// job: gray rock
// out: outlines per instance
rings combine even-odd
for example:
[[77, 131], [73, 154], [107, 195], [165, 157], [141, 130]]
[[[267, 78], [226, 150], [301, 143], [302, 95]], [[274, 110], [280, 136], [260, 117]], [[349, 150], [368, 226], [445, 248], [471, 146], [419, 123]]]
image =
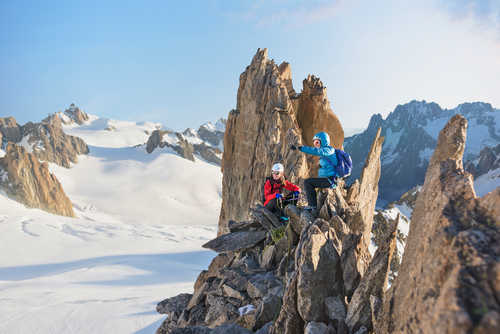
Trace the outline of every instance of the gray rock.
[[236, 324], [224, 324], [214, 328], [210, 334], [252, 334], [252, 332], [251, 331]]
[[180, 294], [174, 297], [166, 299], [161, 302], [157, 304], [156, 311], [161, 314], [167, 314], [169, 319], [176, 321], [182, 312], [187, 306], [189, 302], [192, 297], [192, 294], [188, 294], [184, 293], [185, 294]]
[[265, 239], [266, 235], [266, 231], [244, 231], [240, 232], [237, 232], [225, 234], [218, 237], [201, 246], [205, 248], [211, 249], [219, 253], [227, 252], [232, 251], [237, 251], [253, 247], [254, 246], [261, 241]]
[[11, 142], [16, 143], [22, 140], [22, 131], [21, 127], [17, 122], [14, 117], [6, 117], [4, 118], [0, 118], [0, 132], [3, 136], [3, 140], [7, 142]]
[[210, 288], [210, 284], [206, 282], [199, 288], [201, 289], [196, 290], [192, 296], [187, 306], [187, 309], [190, 309], [199, 304], [204, 300], [206, 293], [209, 289]]
[[354, 332], [363, 327], [370, 331], [373, 327], [372, 322], [372, 312], [370, 304], [370, 298], [374, 296], [381, 300], [386, 286], [387, 286], [388, 274], [390, 270], [390, 264], [392, 256], [396, 248], [397, 226], [397, 219], [389, 228], [389, 232], [379, 248], [377, 250], [368, 268], [355, 291], [349, 304], [347, 311], [346, 322], [351, 332]]
[[346, 306], [342, 299], [340, 297], [336, 296], [334, 297], [327, 297], [325, 300], [326, 308], [327, 306], [328, 318], [331, 320], [344, 321], [346, 317]]
[[212, 147], [205, 144], [206, 143], [203, 143], [199, 144], [193, 144], [193, 149], [195, 154], [197, 154], [202, 157], [205, 161], [210, 162], [219, 166], [221, 165], [221, 163], [222, 151], [217, 148]]
[[265, 296], [259, 306], [257, 310], [256, 322], [254, 328], [259, 328], [263, 326], [267, 323], [273, 321], [277, 318], [280, 312], [282, 304], [282, 297], [275, 295], [270, 294]]
[[[325, 303], [325, 297], [339, 295], [343, 292], [342, 273], [340, 265], [340, 257], [336, 250], [328, 233], [325, 234], [321, 229], [321, 221], [312, 225], [309, 229], [305, 229], [301, 236], [301, 240], [299, 246], [301, 252], [296, 261], [297, 273], [297, 307], [300, 314], [304, 321], [327, 321], [327, 311]], [[326, 226], [327, 230], [331, 229]]]
[[204, 322], [210, 327], [218, 326], [227, 322], [236, 320], [239, 315], [238, 310], [235, 306], [230, 303], [227, 303], [225, 298], [223, 297], [208, 294], [206, 300], [207, 313]]
[[276, 255], [276, 246], [274, 245], [267, 245], [264, 249], [264, 250], [262, 254], [260, 263], [262, 268], [266, 269], [267, 270], [271, 270], [274, 266]]
[[269, 334], [272, 326], [273, 324], [273, 322], [269, 322], [266, 324], [261, 328], [254, 333], [256, 334]]
[[228, 222], [228, 227], [230, 232], [235, 232], [253, 230], [259, 229], [262, 227], [261, 224], [255, 221], [245, 221], [237, 222], [232, 220]]
[[304, 334], [335, 334], [334, 329], [321, 322], [308, 322], [306, 326], [304, 332]]
[[280, 290], [282, 291], [282, 284], [280, 280], [271, 273], [273, 272], [268, 272], [265, 274], [258, 274], [250, 278], [248, 282], [247, 288], [247, 292], [252, 299], [263, 298], [267, 293], [273, 292], [278, 295]]
[[304, 322], [299, 314], [297, 307], [297, 274], [293, 272], [289, 282], [286, 287], [283, 299], [283, 304], [278, 317], [271, 327], [270, 334], [303, 334], [304, 328]]
[[202, 140], [207, 142], [214, 146], [218, 146], [224, 138], [224, 132], [220, 131], [211, 131], [204, 126], [200, 126], [198, 130], [198, 134], [199, 136]]
[[[181, 328], [176, 328], [169, 332], [165, 332], [165, 334], [212, 334], [213, 330], [207, 327], [201, 326], [191, 326], [187, 327]], [[161, 334], [159, 333], [157, 332], [157, 334]]]
[[234, 288], [226, 284], [223, 284], [222, 287], [224, 294], [225, 295], [229, 297], [237, 299], [242, 301], [248, 298], [241, 292]]

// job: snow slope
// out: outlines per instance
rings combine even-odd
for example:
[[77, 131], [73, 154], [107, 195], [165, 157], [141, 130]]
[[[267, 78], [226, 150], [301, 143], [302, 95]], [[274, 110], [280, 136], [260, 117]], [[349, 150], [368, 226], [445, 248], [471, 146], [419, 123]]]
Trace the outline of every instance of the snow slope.
[[201, 270], [205, 270], [215, 253], [201, 248], [201, 244], [215, 237], [221, 200], [221, 169], [202, 161], [191, 162], [165, 150], [148, 155], [143, 148], [132, 146], [144, 143], [147, 136], [144, 132], [151, 124], [111, 121], [115, 126], [113, 131], [103, 130], [103, 126], [111, 122], [94, 117], [86, 125], [65, 128], [71, 134], [81, 136], [90, 146], [90, 156], [79, 156], [79, 163], [67, 169], [50, 163], [50, 170], [55, 173], [74, 205], [76, 219], [52, 215], [40, 210], [27, 208], [0, 193], [0, 315], [0, 333], [154, 333], [165, 317], [154, 312], [157, 302], [182, 292], [192, 292], [194, 281]]

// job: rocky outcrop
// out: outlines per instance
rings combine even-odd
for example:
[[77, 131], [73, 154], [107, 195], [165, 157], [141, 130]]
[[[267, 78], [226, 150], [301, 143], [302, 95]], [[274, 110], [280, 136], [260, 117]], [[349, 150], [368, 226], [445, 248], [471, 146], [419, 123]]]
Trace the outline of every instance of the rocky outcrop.
[[347, 309], [346, 322], [351, 333], [354, 333], [364, 327], [369, 331], [373, 330], [372, 319], [372, 307], [369, 299], [374, 297], [378, 300], [382, 299], [384, 292], [384, 288], [388, 286], [388, 276], [392, 257], [396, 250], [397, 222], [388, 227], [389, 231], [371, 261], [366, 273], [362, 278], [352, 297]]
[[[189, 129], [181, 133], [165, 130], [156, 130], [152, 132], [146, 144], [146, 151], [151, 154], [155, 149], [167, 147], [173, 150], [179, 155], [184, 158], [195, 162], [195, 155], [197, 155], [208, 162], [220, 165], [222, 152], [218, 147], [220, 145], [223, 132], [208, 127], [208, 125], [201, 126], [197, 133], [195, 130]], [[202, 141], [206, 139], [207, 143]]]
[[312, 76], [305, 80], [303, 92], [297, 96], [292, 86], [290, 65], [285, 62], [278, 66], [268, 58], [267, 49], [259, 49], [246, 69], [240, 76], [240, 82], [237, 95], [237, 108], [229, 113], [224, 140], [224, 149], [222, 165], [223, 173], [223, 197], [219, 223], [219, 234], [228, 233], [227, 225], [229, 220], [243, 221], [248, 219], [250, 207], [261, 197], [261, 185], [274, 162], [283, 162], [286, 174], [293, 183], [312, 174], [317, 166], [313, 159], [307, 161], [304, 154], [288, 149], [292, 143], [297, 145], [310, 143], [314, 131], [325, 131], [330, 134], [332, 143], [338, 146], [343, 142], [343, 131], [337, 118], [331, 110], [326, 94], [326, 90], [319, 79]]
[[398, 275], [390, 292], [383, 300], [383, 307], [376, 319], [376, 331], [381, 333], [392, 332], [491, 333], [500, 331], [499, 277], [500, 241], [500, 224], [498, 210], [500, 206], [500, 189], [480, 198], [475, 197], [471, 175], [464, 171], [462, 161], [465, 145], [467, 121], [463, 116], [455, 115], [440, 133], [436, 149], [430, 161], [422, 189], [413, 212], [406, 248]]
[[[184, 296], [167, 300], [173, 305], [167, 307], [163, 301], [157, 308], [181, 315], [168, 317], [157, 332], [162, 334], [173, 333], [177, 330], [209, 329], [224, 323], [235, 323], [251, 331], [280, 334], [301, 333], [349, 333], [346, 321], [348, 307], [344, 271], [348, 279], [355, 278], [348, 282], [357, 306], [352, 327], [357, 327], [359, 322], [371, 329], [371, 306], [369, 298], [372, 294], [381, 299], [386, 282], [384, 278], [388, 271], [392, 247], [381, 247], [375, 258], [376, 262], [370, 262], [370, 255], [364, 247], [364, 224], [370, 224], [369, 219], [362, 220], [365, 205], [354, 205], [359, 202], [375, 203], [377, 193], [374, 189], [354, 192], [345, 190], [342, 180], [336, 189], [323, 190], [320, 194], [318, 216], [291, 205], [286, 208], [291, 220], [285, 226], [260, 206], [254, 208], [248, 221], [241, 222], [231, 221], [228, 225], [229, 233], [224, 234], [204, 245], [220, 253], [207, 270], [201, 272], [195, 284], [194, 293], [182, 312], [177, 306], [185, 302]], [[358, 185], [361, 190], [367, 188], [367, 183], [377, 183], [381, 138], [377, 137], [366, 163], [364, 177]], [[363, 276], [370, 278], [362, 281]]]
[[73, 210], [72, 203], [66, 195], [61, 185], [55, 176], [49, 172], [48, 166], [46, 162], [40, 163], [34, 154], [30, 154], [22, 147], [9, 142], [6, 149], [6, 155], [0, 159], [0, 187], [11, 197], [24, 204], [29, 207], [42, 209], [51, 213], [72, 217], [75, 216]]
[[57, 114], [55, 114], [45, 119], [40, 123], [28, 123], [22, 127], [23, 131], [23, 137], [26, 138], [28, 144], [27, 147], [39, 160], [53, 162], [64, 167], [69, 168], [72, 163], [78, 163], [78, 155], [89, 153], [89, 148], [81, 138], [65, 134], [62, 128], [61, 119]]
[[30, 122], [20, 127], [12, 117], [0, 119], [0, 131], [3, 135], [3, 142], [11, 142], [22, 146], [40, 160], [44, 161], [53, 162], [64, 167], [69, 168], [71, 163], [77, 163], [79, 154], [88, 154], [89, 150], [83, 139], [65, 134], [62, 128], [62, 120], [58, 113], [48, 117], [39, 123], [34, 123]]
[[[436, 146], [439, 131], [454, 114], [461, 114], [473, 125], [468, 130], [469, 139], [464, 154], [464, 162], [477, 166], [480, 151], [488, 147], [492, 149], [500, 144], [500, 127], [499, 116], [500, 110], [493, 108], [491, 104], [478, 102], [462, 104], [453, 109], [443, 109], [437, 104], [424, 101], [412, 101], [403, 105], [399, 105], [384, 120], [380, 114], [373, 115], [366, 130], [359, 134], [346, 138], [344, 145], [346, 151], [350, 153], [353, 161], [353, 170], [351, 176], [351, 180], [359, 178], [362, 168], [361, 163], [368, 152], [371, 141], [378, 128], [382, 128], [382, 134], [386, 139], [383, 147], [381, 160], [382, 166], [382, 172], [380, 180], [380, 200], [385, 204], [399, 199], [403, 193], [414, 187], [423, 183], [430, 158]], [[466, 169], [471, 171], [477, 177], [472, 169]]]
[[81, 125], [85, 123], [85, 122], [89, 120], [89, 116], [73, 103], [64, 112], [59, 114], [61, 121], [65, 124], [70, 124], [74, 122], [75, 123], [79, 125]]
[[[277, 334], [306, 333], [389, 333], [395, 332], [490, 333], [499, 331], [500, 259], [500, 188], [481, 198], [475, 198], [471, 176], [464, 171], [461, 161], [465, 139], [465, 119], [456, 115], [443, 130], [423, 187], [406, 196], [408, 200], [418, 193], [402, 265], [391, 288], [387, 291], [392, 259], [396, 255], [400, 218], [384, 219], [386, 226], [380, 228], [377, 249], [373, 257], [367, 252], [366, 243], [372, 222], [368, 212], [373, 213], [380, 167], [382, 139], [379, 132], [375, 137], [360, 180], [347, 190], [341, 180], [337, 188], [319, 191], [317, 216], [290, 205], [285, 210], [291, 219], [286, 226], [276, 225], [257, 207], [248, 221], [243, 222], [230, 221], [230, 232], [215, 239], [221, 253], [213, 261], [208, 270], [202, 272], [195, 284], [195, 291], [185, 309], [169, 308], [180, 314], [177, 321], [166, 319], [158, 333], [173, 333], [177, 330], [209, 330], [224, 323], [234, 323], [251, 331]], [[247, 244], [232, 251], [225, 248], [221, 240], [230, 240], [229, 244]], [[266, 236], [258, 242], [252, 237], [259, 231]]]
[[477, 160], [478, 161], [470, 161], [466, 163], [465, 168], [470, 173], [476, 178], [487, 173], [492, 170], [499, 169], [500, 167], [500, 143], [496, 147], [486, 147], [482, 149]]
[[6, 142], [17, 142], [21, 141], [22, 137], [22, 131], [21, 127], [13, 117], [6, 117], [4, 118], [0, 118], [0, 134], [3, 138], [2, 140]]

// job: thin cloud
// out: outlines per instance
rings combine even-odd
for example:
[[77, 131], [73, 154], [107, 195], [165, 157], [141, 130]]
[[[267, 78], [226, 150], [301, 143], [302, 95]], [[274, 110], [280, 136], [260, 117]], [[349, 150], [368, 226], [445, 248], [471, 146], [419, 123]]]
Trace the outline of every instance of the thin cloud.
[[473, 19], [477, 25], [483, 28], [496, 30], [500, 39], [500, 1], [496, 0], [439, 0], [439, 5], [446, 10], [447, 10], [451, 17], [458, 20]]
[[345, 0], [337, 0], [293, 1], [273, 0], [275, 1], [259, 1], [253, 2], [250, 6], [225, 14], [235, 19], [241, 19], [254, 24], [259, 27], [279, 26], [288, 27], [299, 27], [305, 25], [313, 24], [322, 21], [335, 17], [338, 13]]

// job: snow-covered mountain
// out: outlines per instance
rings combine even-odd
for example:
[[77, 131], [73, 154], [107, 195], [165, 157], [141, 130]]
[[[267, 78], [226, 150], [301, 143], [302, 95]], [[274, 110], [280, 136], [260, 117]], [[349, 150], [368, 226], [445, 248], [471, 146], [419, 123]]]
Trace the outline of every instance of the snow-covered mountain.
[[494, 147], [500, 143], [500, 110], [493, 108], [489, 103], [464, 103], [453, 109], [442, 109], [437, 103], [428, 103], [424, 101], [412, 101], [404, 105], [399, 105], [384, 120], [380, 114], [373, 115], [368, 127], [364, 132], [345, 139], [344, 149], [351, 154], [353, 161], [353, 167], [352, 180], [359, 177], [365, 159], [377, 130], [380, 126], [385, 140], [383, 145], [381, 159], [382, 169], [379, 187], [379, 198], [388, 202], [396, 200], [404, 193], [415, 186], [423, 183], [424, 178], [428, 163], [436, 145], [439, 132], [450, 117], [456, 114], [461, 114], [467, 118], [468, 122], [467, 140], [464, 157], [464, 163], [478, 158], [481, 150], [486, 147]]
[[154, 333], [163, 317], [154, 311], [156, 304], [166, 296], [193, 291], [192, 283], [199, 272], [207, 267], [214, 254], [201, 248], [201, 244], [215, 237], [221, 201], [221, 168], [194, 155], [194, 161], [185, 159], [172, 150], [156, 150], [150, 154], [146, 153], [145, 144], [152, 133], [161, 128], [161, 124], [112, 120], [90, 115], [79, 123], [71, 114], [64, 113], [59, 116], [65, 133], [80, 137], [90, 146], [88, 155], [78, 155], [78, 163], [71, 163], [69, 169], [54, 163], [49, 163], [49, 169], [57, 177], [71, 201], [77, 218], [60, 217], [37, 209], [29, 209], [0, 192], [0, 292], [0, 333]]
[[204, 124], [197, 130], [189, 128], [181, 133], [168, 130], [155, 130], [150, 136], [146, 145], [146, 152], [151, 153], [156, 149], [166, 149], [172, 151], [189, 160], [194, 161], [195, 156], [213, 164], [220, 165], [222, 160], [223, 142], [226, 120], [221, 119], [214, 124], [210, 122]]

